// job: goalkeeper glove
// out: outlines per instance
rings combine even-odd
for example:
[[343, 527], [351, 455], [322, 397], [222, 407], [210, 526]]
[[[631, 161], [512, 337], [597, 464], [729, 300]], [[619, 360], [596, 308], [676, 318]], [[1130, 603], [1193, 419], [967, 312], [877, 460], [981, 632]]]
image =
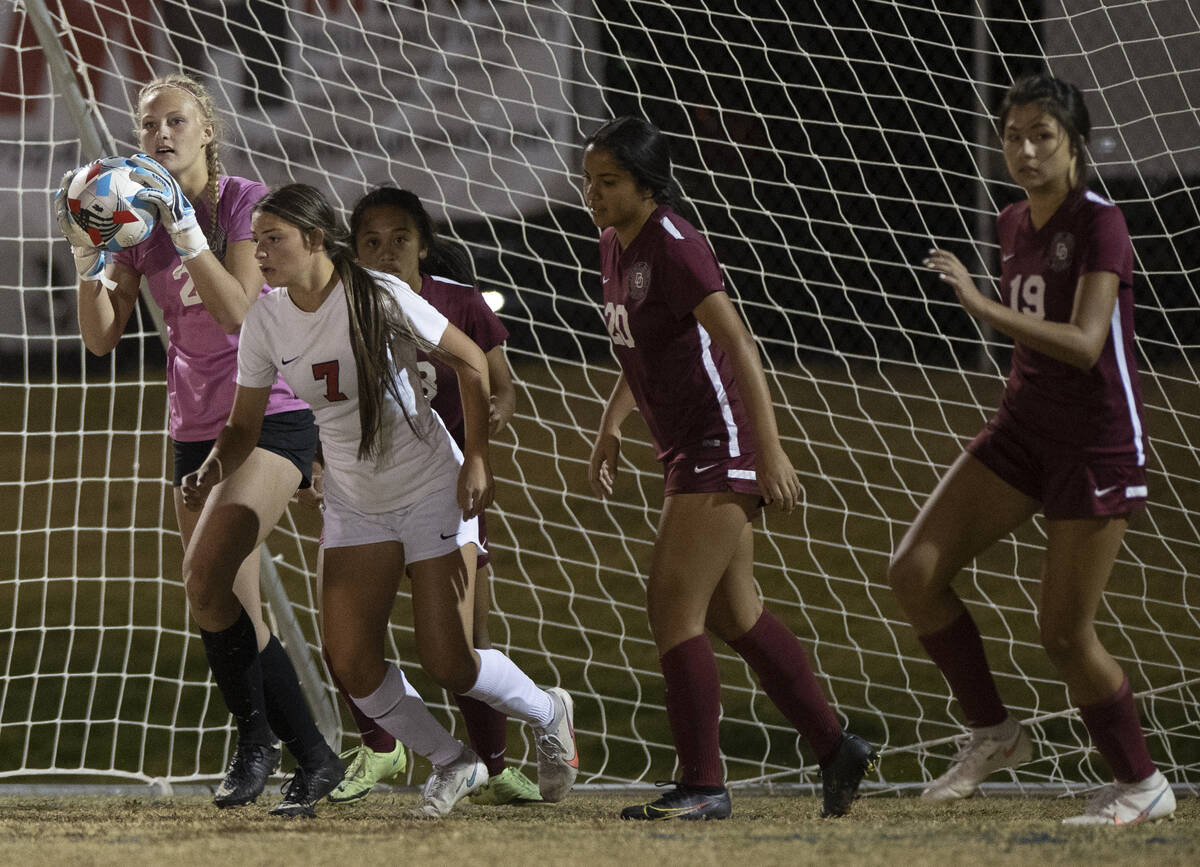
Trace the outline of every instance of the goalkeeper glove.
[[181, 261], [185, 262], [197, 256], [209, 248], [207, 240], [197, 221], [194, 208], [183, 192], [179, 184], [163, 166], [145, 154], [138, 154], [130, 158], [112, 158], [133, 167], [132, 176], [144, 185], [137, 197], [150, 204], [157, 210], [160, 221], [170, 236]]
[[76, 168], [64, 174], [59, 190], [55, 193], [53, 205], [56, 218], [61, 233], [71, 246], [78, 277], [82, 281], [101, 281], [111, 289], [110, 282], [105, 276], [107, 258], [105, 250], [95, 246], [87, 232], [75, 222], [69, 211], [67, 191], [71, 181], [80, 169]]

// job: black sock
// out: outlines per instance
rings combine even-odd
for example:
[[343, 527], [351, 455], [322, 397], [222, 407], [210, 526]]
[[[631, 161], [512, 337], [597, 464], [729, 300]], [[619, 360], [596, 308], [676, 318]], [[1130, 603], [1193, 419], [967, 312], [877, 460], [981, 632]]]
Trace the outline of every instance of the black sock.
[[254, 625], [244, 608], [239, 618], [227, 629], [216, 632], [200, 631], [210, 669], [227, 706], [236, 721], [240, 743], [267, 745], [274, 743], [275, 739], [267, 720], [263, 689], [262, 675]]
[[260, 655], [267, 717], [273, 730], [301, 765], [307, 768], [315, 768], [327, 759], [331, 751], [317, 727], [302, 692], [295, 669], [288, 655], [276, 636], [272, 636]]

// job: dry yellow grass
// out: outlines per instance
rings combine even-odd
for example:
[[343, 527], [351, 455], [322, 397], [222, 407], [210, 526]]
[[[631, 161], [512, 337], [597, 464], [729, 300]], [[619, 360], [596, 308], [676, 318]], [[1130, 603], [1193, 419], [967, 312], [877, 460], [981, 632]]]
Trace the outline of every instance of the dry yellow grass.
[[402, 812], [417, 799], [412, 791], [399, 791], [347, 806], [322, 805], [315, 820], [281, 820], [268, 816], [264, 805], [220, 813], [202, 796], [168, 798], [0, 796], [0, 863], [71, 865], [148, 864], [188, 867], [192, 865], [335, 865], [492, 863], [497, 864], [671, 865], [788, 864], [868, 865], [979, 864], [1154, 864], [1158, 867], [1200, 863], [1200, 801], [1181, 799], [1176, 821], [1122, 828], [1063, 828], [1059, 820], [1080, 810], [1082, 800], [982, 798], [949, 806], [923, 804], [914, 798], [887, 796], [861, 799], [846, 819], [820, 820], [817, 798], [735, 794], [735, 816], [725, 822], [630, 824], [615, 818], [620, 806], [631, 801], [628, 793], [575, 793], [563, 804], [519, 807], [460, 807], [448, 818], [434, 822], [405, 819]]

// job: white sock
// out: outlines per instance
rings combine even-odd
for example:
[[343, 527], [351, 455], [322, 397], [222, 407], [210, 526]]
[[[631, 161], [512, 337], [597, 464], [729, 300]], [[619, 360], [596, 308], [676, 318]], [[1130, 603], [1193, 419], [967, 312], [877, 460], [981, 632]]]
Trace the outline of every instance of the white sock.
[[483, 702], [507, 715], [536, 726], [548, 726], [553, 719], [553, 703], [549, 694], [535, 685], [533, 681], [504, 654], [494, 649], [477, 650], [480, 660], [480, 672], [474, 685], [465, 695]]
[[362, 698], [353, 698], [354, 703], [385, 730], [417, 753], [427, 758], [436, 766], [449, 765], [461, 755], [463, 747], [431, 714], [419, 694], [395, 665], [389, 664], [382, 684], [371, 694]]

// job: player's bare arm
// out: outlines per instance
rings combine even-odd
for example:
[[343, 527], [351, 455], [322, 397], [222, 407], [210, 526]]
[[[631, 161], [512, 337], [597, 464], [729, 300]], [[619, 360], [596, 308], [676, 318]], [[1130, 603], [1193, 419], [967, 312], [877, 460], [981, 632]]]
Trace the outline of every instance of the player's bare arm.
[[620, 447], [620, 429], [623, 423], [635, 406], [635, 400], [622, 371], [606, 404], [589, 462], [588, 479], [594, 494], [601, 498], [612, 495], [618, 467]]
[[1117, 300], [1120, 279], [1112, 272], [1091, 272], [1081, 276], [1076, 291], [1071, 319], [1067, 322], [1052, 322], [1014, 310], [980, 293], [961, 261], [950, 251], [934, 249], [923, 263], [954, 288], [959, 301], [968, 314], [1034, 350], [1084, 370], [1090, 369], [1098, 359], [1109, 333], [1112, 313]]
[[693, 314], [718, 346], [724, 351], [733, 366], [734, 376], [752, 422], [757, 460], [756, 473], [764, 500], [777, 503], [789, 513], [800, 500], [800, 484], [795, 470], [780, 443], [772, 402], [756, 344], [727, 295], [721, 291], [709, 295], [693, 310]]
[[127, 322], [137, 304], [140, 287], [140, 276], [128, 266], [113, 262], [107, 266], [107, 277], [115, 283], [114, 289], [107, 289], [101, 281], [80, 281], [78, 288], [77, 315], [81, 336], [88, 350], [99, 356], [106, 355], [114, 349], [122, 336]]
[[486, 353], [487, 365], [491, 387], [489, 421], [490, 436], [495, 437], [507, 426], [515, 410], [516, 393], [511, 370], [502, 344], [494, 347]]
[[181, 484], [181, 491], [185, 505], [192, 510], [201, 509], [211, 489], [235, 472], [255, 448], [260, 436], [264, 414], [269, 400], [270, 388], [249, 388], [239, 385], [235, 393], [234, 403], [227, 422], [200, 468], [184, 477]]
[[459, 329], [451, 324], [447, 326], [438, 346], [437, 358], [453, 368], [457, 376], [464, 415], [464, 463], [459, 475], [458, 490], [459, 504], [466, 519], [476, 516], [492, 503], [494, 485], [488, 459], [490, 396], [489, 368], [486, 357], [480, 348]]
[[239, 329], [249, 308], [261, 293], [263, 284], [262, 277], [254, 256], [255, 245], [251, 239], [229, 243], [224, 264], [210, 251], [206, 250], [185, 263], [200, 298], [206, 309], [227, 333], [234, 333]]

